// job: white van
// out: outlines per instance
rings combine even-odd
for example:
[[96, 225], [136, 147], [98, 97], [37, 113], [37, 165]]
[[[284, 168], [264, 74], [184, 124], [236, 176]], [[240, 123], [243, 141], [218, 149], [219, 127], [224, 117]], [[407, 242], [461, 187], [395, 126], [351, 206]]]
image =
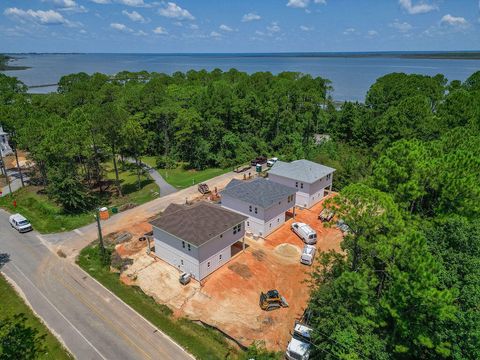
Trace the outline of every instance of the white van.
[[21, 233], [27, 232], [32, 230], [32, 227], [28, 220], [20, 214], [16, 213], [18, 214], [14, 214], [9, 217], [9, 222], [12, 227]]
[[313, 261], [315, 256], [316, 250], [315, 246], [311, 245], [305, 245], [302, 252], [300, 260], [301, 263], [307, 265], [312, 265]]
[[304, 223], [303, 223], [296, 222], [292, 223], [291, 228], [306, 244], [315, 244], [317, 241], [317, 235], [315, 231], [308, 225]]

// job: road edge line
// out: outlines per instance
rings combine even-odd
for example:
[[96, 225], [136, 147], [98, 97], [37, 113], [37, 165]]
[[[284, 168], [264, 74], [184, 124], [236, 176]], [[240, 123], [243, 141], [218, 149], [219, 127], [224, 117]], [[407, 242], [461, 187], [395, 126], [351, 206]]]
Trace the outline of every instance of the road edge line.
[[135, 313], [141, 318], [150, 326], [155, 330], [161, 334], [175, 345], [185, 353], [193, 359], [197, 359], [195, 357], [179, 344], [175, 341], [168, 335], [153, 324], [141, 314], [128, 304], [122, 300], [119, 296], [114, 293], [78, 265], [75, 262], [74, 265], [87, 275], [90, 278], [103, 288], [109, 293], [117, 299], [128, 308]]

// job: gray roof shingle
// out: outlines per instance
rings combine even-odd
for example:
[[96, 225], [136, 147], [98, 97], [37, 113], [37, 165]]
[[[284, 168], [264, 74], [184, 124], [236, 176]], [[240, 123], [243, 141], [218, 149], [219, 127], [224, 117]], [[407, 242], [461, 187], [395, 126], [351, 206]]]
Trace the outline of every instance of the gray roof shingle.
[[287, 162], [277, 161], [270, 170], [269, 173], [300, 181], [307, 183], [312, 183], [318, 180], [335, 171], [335, 169], [324, 165], [307, 160], [297, 160], [289, 163]]
[[150, 222], [151, 225], [163, 230], [195, 246], [199, 247], [214, 237], [219, 235], [236, 225], [246, 220], [247, 217], [216, 205], [205, 202], [199, 202], [193, 205], [186, 205], [170, 204], [160, 217]]
[[221, 193], [246, 202], [250, 204], [257, 205], [263, 208], [267, 208], [282, 199], [288, 196], [296, 193], [297, 189], [293, 188], [267, 180], [263, 178], [258, 178], [251, 181], [232, 180]]

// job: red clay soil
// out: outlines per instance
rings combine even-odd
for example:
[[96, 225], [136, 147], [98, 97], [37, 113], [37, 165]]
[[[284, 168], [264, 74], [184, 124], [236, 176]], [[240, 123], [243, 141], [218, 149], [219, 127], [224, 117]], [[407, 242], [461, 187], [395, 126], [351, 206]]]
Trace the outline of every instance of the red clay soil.
[[[300, 253], [303, 243], [290, 229], [290, 223], [295, 220], [291, 220], [264, 240], [257, 241], [249, 241], [250, 245], [247, 250], [216, 271], [204, 280], [201, 291], [208, 299], [193, 297], [183, 309], [187, 315], [201, 319], [210, 324], [218, 327], [244, 344], [249, 345], [255, 340], [263, 340], [268, 349], [280, 350], [284, 349], [290, 337], [289, 333], [296, 319], [300, 319], [307, 305], [310, 291], [308, 282], [312, 268], [299, 263]], [[319, 233], [317, 247], [320, 251], [340, 250], [341, 232], [334, 228], [324, 228], [317, 217], [322, 208], [320, 203], [309, 210], [298, 210], [295, 221], [306, 222]], [[276, 288], [287, 300], [289, 307], [267, 312], [261, 310], [258, 303], [260, 292]], [[278, 253], [278, 245], [290, 243], [292, 250], [299, 249], [292, 252], [289, 258]]]

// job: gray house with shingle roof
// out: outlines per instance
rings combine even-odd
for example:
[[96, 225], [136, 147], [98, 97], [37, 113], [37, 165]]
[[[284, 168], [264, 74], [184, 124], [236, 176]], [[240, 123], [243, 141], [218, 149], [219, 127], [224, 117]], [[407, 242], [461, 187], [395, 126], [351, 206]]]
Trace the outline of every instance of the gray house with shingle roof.
[[245, 227], [247, 231], [259, 236], [265, 237], [283, 224], [286, 219], [286, 212], [295, 208], [295, 194], [297, 190], [293, 188], [261, 178], [250, 181], [232, 180], [221, 193], [221, 206], [246, 216], [248, 216]]
[[155, 245], [155, 255], [181, 271], [191, 273], [196, 280], [201, 280], [230, 260], [233, 254], [242, 249], [244, 245], [242, 241], [245, 233], [245, 228], [244, 224], [247, 217], [216, 205], [204, 202], [200, 202], [193, 205], [184, 205], [172, 204], [168, 206], [160, 217], [150, 222], [153, 228], [153, 234]]
[[326, 191], [332, 191], [332, 185], [333, 175], [335, 169], [307, 160], [297, 160], [289, 163], [287, 162], [277, 161], [270, 170], [268, 174], [269, 180], [286, 186], [294, 187], [298, 190], [296, 197], [296, 205], [306, 208], [310, 208], [324, 198]]

